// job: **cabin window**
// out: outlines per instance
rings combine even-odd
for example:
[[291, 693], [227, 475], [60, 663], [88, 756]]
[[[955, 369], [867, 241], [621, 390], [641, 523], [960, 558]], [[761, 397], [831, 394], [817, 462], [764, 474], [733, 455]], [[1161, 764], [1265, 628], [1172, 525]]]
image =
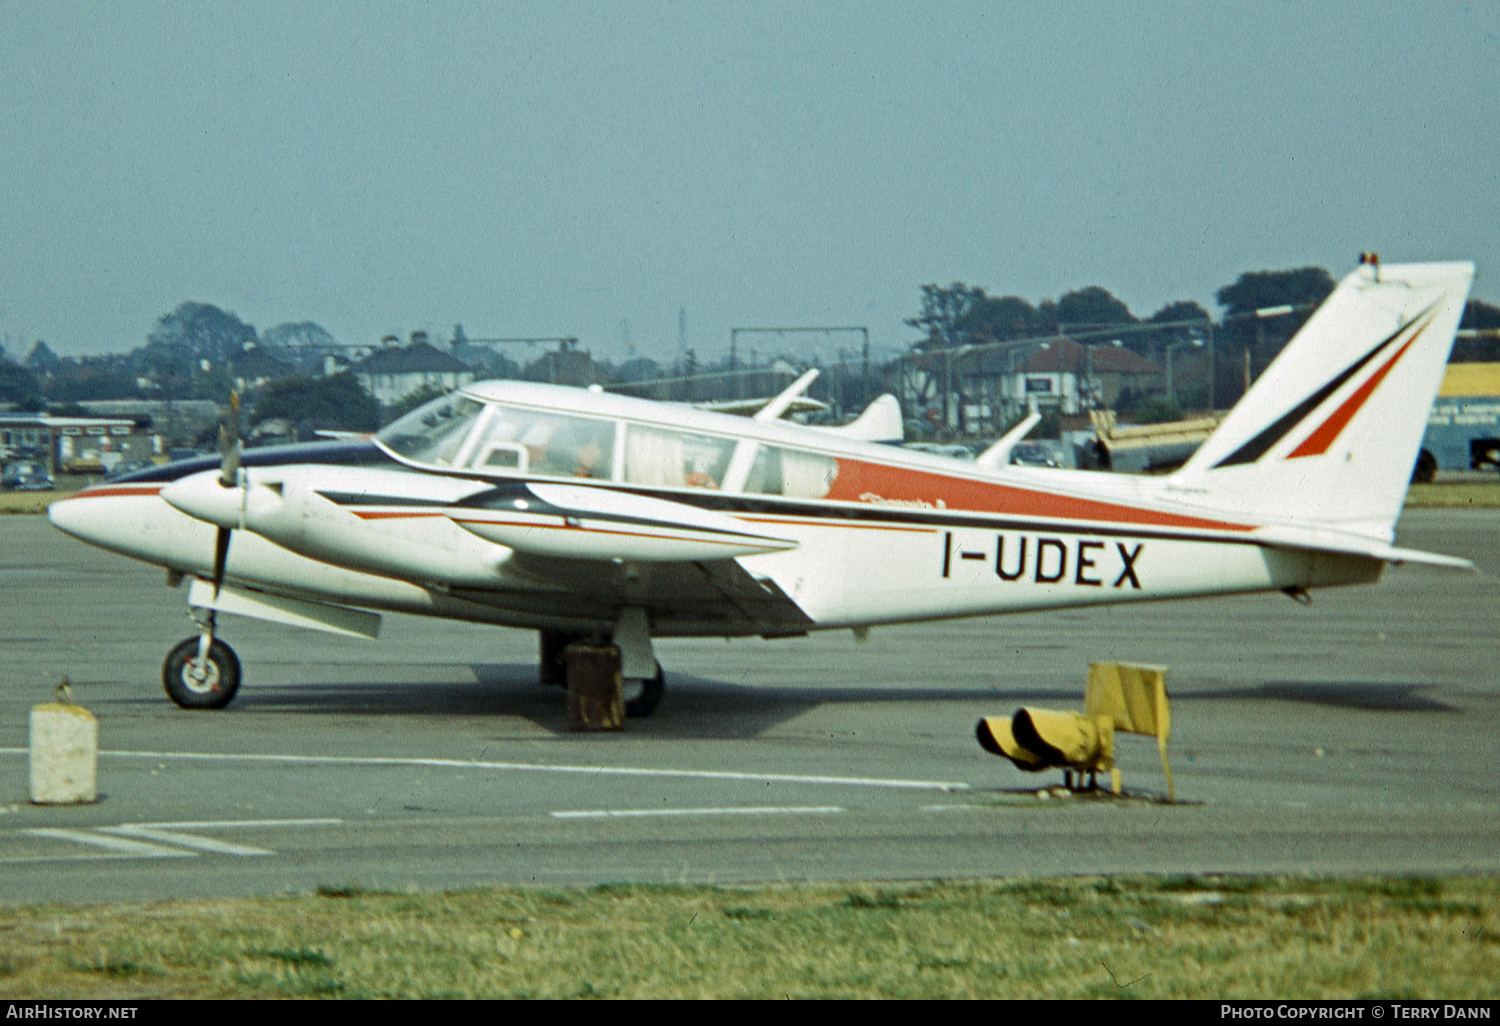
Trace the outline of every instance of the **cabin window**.
[[744, 487], [747, 493], [778, 495], [796, 498], [822, 499], [829, 493], [837, 476], [838, 468], [836, 460], [824, 455], [762, 445], [757, 454]]
[[732, 440], [671, 430], [632, 425], [626, 431], [625, 478], [628, 483], [657, 487], [692, 487], [716, 490], [721, 487], [735, 444]]

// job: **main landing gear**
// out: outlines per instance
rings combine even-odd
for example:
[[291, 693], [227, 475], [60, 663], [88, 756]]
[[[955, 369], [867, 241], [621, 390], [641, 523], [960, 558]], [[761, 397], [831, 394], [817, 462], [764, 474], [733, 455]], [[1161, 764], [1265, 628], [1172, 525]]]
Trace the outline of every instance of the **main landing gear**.
[[200, 629], [199, 636], [186, 639], [172, 649], [163, 664], [163, 684], [168, 695], [175, 704], [185, 709], [220, 709], [232, 701], [239, 687], [241, 670], [238, 658], [231, 648], [214, 637], [215, 616], [213, 610], [193, 609], [192, 614]]
[[[621, 677], [621, 695], [626, 716], [630, 718], [643, 718], [655, 711], [664, 694], [665, 678], [663, 668], [648, 652], [644, 666], [655, 668], [650, 676]], [[544, 630], [539, 632], [540, 682], [547, 685], [567, 686], [567, 665], [563, 654], [571, 643], [591, 641], [589, 636]], [[617, 633], [615, 644], [625, 641], [627, 645], [636, 639], [624, 639]], [[632, 670], [643, 668], [638, 658], [631, 666]]]
[[639, 678], [622, 678], [622, 696], [627, 717], [642, 718], [650, 715], [656, 708], [664, 693], [664, 672], [659, 662], [656, 662], [654, 676]]

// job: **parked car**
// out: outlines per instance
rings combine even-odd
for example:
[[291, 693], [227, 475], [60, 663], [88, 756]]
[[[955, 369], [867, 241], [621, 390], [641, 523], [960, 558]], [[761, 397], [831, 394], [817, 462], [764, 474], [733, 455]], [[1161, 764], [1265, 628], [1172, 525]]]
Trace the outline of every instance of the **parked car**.
[[1012, 450], [1010, 462], [1014, 465], [1024, 466], [1058, 468], [1059, 464], [1055, 457], [1044, 447], [1035, 442], [1018, 442]]
[[105, 478], [105, 480], [115, 480], [140, 471], [150, 469], [156, 465], [153, 461], [145, 459], [121, 461]]
[[53, 489], [53, 480], [43, 463], [32, 461], [20, 461], [8, 464], [0, 475], [0, 488], [13, 491], [41, 491]]

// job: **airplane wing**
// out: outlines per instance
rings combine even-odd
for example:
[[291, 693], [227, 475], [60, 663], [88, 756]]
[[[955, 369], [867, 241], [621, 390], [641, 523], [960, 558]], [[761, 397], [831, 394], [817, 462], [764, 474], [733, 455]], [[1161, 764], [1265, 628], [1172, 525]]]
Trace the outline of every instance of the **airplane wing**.
[[665, 563], [730, 558], [796, 548], [793, 541], [751, 530], [744, 522], [725, 515], [679, 503], [596, 487], [516, 482], [494, 487], [444, 510], [449, 519], [474, 535], [529, 555], [575, 559]]
[[638, 606], [649, 609], [654, 633], [660, 636], [682, 633], [678, 625], [695, 625], [689, 633], [702, 634], [705, 622], [716, 626], [710, 635], [757, 633], [769, 638], [805, 634], [814, 622], [772, 580], [755, 577], [733, 560], [694, 561], [671, 563], [627, 564], [517, 553], [506, 565], [506, 574], [525, 578], [529, 588], [499, 591], [455, 588], [452, 593], [471, 601], [548, 617], [613, 620], [622, 606]]
[[769, 636], [803, 633], [813, 621], [770, 580], [755, 578], [734, 557], [796, 548], [793, 541], [755, 531], [736, 518], [674, 502], [596, 487], [514, 482], [488, 490], [445, 510], [449, 519], [472, 534], [515, 550], [503, 568], [506, 577], [525, 579], [525, 590], [459, 592], [466, 598], [551, 615], [609, 619], [622, 604], [649, 608], [659, 631], [674, 621], [703, 623], [705, 616], [742, 631], [746, 624]]

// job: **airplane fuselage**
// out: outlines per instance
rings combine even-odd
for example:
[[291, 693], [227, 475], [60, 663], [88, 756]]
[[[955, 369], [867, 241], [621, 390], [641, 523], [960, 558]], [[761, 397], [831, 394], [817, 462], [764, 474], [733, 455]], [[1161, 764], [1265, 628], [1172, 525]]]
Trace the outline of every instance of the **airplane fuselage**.
[[551, 386], [489, 381], [469, 389], [462, 423], [435, 447], [393, 431], [378, 440], [248, 451], [242, 490], [220, 486], [214, 459], [170, 465], [86, 490], [53, 506], [52, 521], [69, 533], [184, 576], [211, 574], [216, 529], [232, 529], [225, 579], [250, 588], [321, 603], [584, 633], [607, 628], [627, 605], [647, 609], [653, 636], [778, 634], [1116, 602], [1368, 582], [1379, 578], [1382, 562], [1361, 556], [1282, 548], [1256, 539], [1256, 527], [1166, 497], [1159, 480], [1025, 467], [984, 468], [937, 456], [846, 439], [818, 430]]

